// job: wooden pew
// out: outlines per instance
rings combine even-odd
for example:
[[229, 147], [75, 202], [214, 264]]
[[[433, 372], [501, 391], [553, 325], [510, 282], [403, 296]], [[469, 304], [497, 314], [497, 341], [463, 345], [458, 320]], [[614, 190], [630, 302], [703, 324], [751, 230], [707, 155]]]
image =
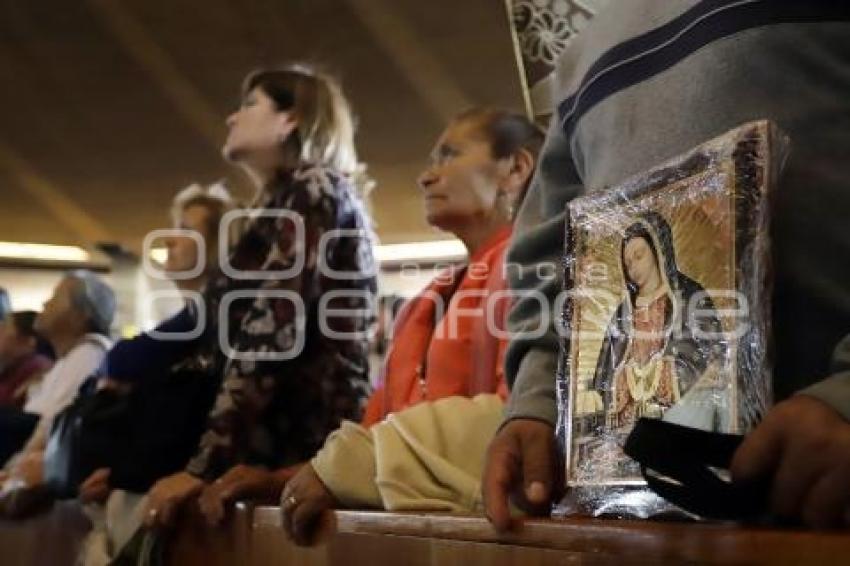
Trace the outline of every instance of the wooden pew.
[[208, 528], [194, 505], [186, 509], [182, 514], [179, 526], [169, 545], [169, 562], [181, 566], [225, 566], [235, 564], [252, 564], [251, 532], [254, 504], [241, 502], [235, 505], [226, 524], [220, 528]]
[[48, 511], [28, 519], [16, 521], [0, 520], [0, 563], [4, 566], [73, 566], [83, 540], [91, 527], [90, 522], [76, 502], [58, 502]]
[[[580, 519], [522, 521], [515, 532], [505, 535], [496, 534], [484, 518], [429, 514], [338, 511], [323, 518], [323, 532], [318, 545], [304, 549], [289, 543], [282, 532], [279, 508], [261, 506], [253, 509], [247, 545], [234, 563], [264, 566], [290, 565], [309, 566], [373, 566], [402, 564], [406, 566], [471, 566], [477, 564], [498, 566], [582, 564], [602, 565], [655, 564], [741, 564], [802, 565], [850, 563], [850, 533], [793, 531], [738, 527], [733, 525]], [[185, 562], [185, 556], [172, 555], [172, 565], [194, 564], [203, 562]]]
[[[744, 527], [734, 525], [580, 519], [521, 521], [513, 533], [497, 535], [484, 518], [433, 514], [338, 511], [324, 515], [318, 544], [309, 548], [295, 547], [282, 533], [280, 508], [240, 503], [225, 526], [215, 529], [207, 528], [196, 513], [186, 512], [169, 548], [169, 563], [178, 566], [256, 565], [261, 566], [371, 566], [392, 565], [415, 566], [472, 566], [478, 564], [498, 566], [583, 564], [598, 565], [661, 564], [701, 564], [828, 565], [850, 563], [850, 532], [815, 532]], [[89, 524], [78, 505], [70, 502], [58, 504], [48, 513], [22, 522], [0, 521], [0, 563], [4, 566], [71, 566]]]
[[565, 563], [598, 564], [783, 564], [805, 565], [840, 563], [843, 557], [850, 564], [850, 532], [818, 532], [745, 528], [732, 525], [586, 519], [552, 520], [526, 520], [518, 524], [516, 532], [498, 535], [484, 518], [407, 514], [337, 512], [336, 529], [341, 534], [424, 539], [428, 541], [432, 551], [433, 564], [561, 564]]

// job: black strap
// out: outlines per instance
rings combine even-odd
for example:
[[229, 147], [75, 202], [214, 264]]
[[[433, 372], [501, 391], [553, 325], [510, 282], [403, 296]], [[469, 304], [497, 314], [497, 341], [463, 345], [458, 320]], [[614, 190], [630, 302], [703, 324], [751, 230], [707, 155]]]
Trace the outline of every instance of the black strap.
[[719, 470], [728, 470], [735, 452], [745, 437], [738, 435], [708, 432], [655, 419], [640, 418], [624, 445], [625, 453], [639, 463], [644, 477], [649, 487], [659, 495], [689, 512], [709, 519], [740, 520], [753, 519], [763, 514], [766, 507], [766, 486], [734, 484], [718, 475]]

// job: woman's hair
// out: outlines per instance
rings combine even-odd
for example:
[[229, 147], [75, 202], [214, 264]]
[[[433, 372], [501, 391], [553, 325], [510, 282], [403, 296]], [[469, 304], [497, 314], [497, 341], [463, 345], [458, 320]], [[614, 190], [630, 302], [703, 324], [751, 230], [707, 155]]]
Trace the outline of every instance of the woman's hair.
[[11, 313], [10, 320], [14, 326], [18, 334], [25, 337], [30, 337], [37, 338], [38, 335], [34, 328], [35, 319], [37, 318], [38, 313], [30, 310], [24, 311], [16, 311]]
[[[483, 135], [487, 138], [491, 145], [491, 153], [494, 159], [503, 159], [511, 156], [521, 150], [529, 151], [536, 164], [545, 139], [543, 131], [523, 114], [508, 110], [490, 107], [475, 107], [461, 113], [454, 118], [453, 123], [462, 123], [469, 122], [475, 124]], [[524, 199], [530, 184], [531, 176], [514, 203], [517, 209]]]
[[223, 242], [219, 241], [219, 229], [221, 221], [225, 214], [235, 208], [235, 203], [226, 187], [221, 183], [215, 183], [206, 188], [197, 183], [189, 186], [180, 191], [173, 199], [170, 213], [174, 225], [178, 225], [184, 211], [193, 206], [203, 206], [208, 210], [209, 214], [207, 218], [207, 237], [206, 241], [207, 269], [217, 267], [219, 255], [218, 248], [223, 245], [229, 250], [236, 242], [241, 234], [242, 227], [239, 222], [230, 222], [227, 241]]
[[271, 98], [279, 111], [292, 111], [297, 118], [297, 129], [285, 143], [285, 148], [302, 163], [309, 163], [326, 166], [350, 177], [363, 197], [374, 185], [365, 174], [365, 166], [358, 161], [354, 140], [356, 126], [350, 105], [338, 81], [330, 75], [305, 64], [292, 64], [279, 68], [258, 70], [248, 75], [243, 84], [242, 91], [243, 97], [258, 87]]
[[16, 311], [11, 313], [8, 320], [13, 324], [19, 336], [34, 339], [35, 343], [34, 349], [35, 353], [42, 355], [51, 359], [55, 359], [55, 354], [53, 349], [49, 342], [35, 330], [35, 323], [38, 313], [30, 310], [24, 311]]
[[35, 352], [51, 358], [55, 357], [51, 345], [35, 330], [35, 323], [38, 313], [30, 310], [24, 311], [15, 311], [10, 314], [9, 320], [14, 326], [18, 335], [27, 338], [33, 338], [35, 342], [34, 347]]

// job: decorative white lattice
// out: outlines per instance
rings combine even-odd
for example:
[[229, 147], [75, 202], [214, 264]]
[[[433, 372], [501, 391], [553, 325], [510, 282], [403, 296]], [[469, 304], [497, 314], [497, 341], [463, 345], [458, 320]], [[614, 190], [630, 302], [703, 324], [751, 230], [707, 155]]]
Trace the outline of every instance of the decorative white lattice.
[[582, 30], [598, 10], [608, 0], [515, 0], [513, 4], [513, 19], [524, 58], [530, 63], [541, 63], [553, 67], [560, 56], [578, 32]]

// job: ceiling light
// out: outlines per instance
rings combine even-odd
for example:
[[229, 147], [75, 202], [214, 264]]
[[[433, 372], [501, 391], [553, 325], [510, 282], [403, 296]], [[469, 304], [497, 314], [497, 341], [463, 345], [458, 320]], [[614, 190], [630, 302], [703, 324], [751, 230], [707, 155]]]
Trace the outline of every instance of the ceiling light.
[[468, 253], [460, 240], [443, 240], [441, 241], [428, 241], [382, 245], [376, 247], [376, 257], [379, 262], [425, 261], [454, 260], [463, 259]]
[[[458, 240], [444, 240], [442, 241], [429, 241], [382, 245], [377, 246], [375, 250], [376, 258], [379, 262], [423, 261], [458, 260], [466, 257], [467, 252], [463, 244]], [[166, 248], [152, 248], [149, 253], [151, 260], [160, 264], [166, 263], [168, 253]]]
[[90, 260], [90, 254], [85, 250], [76, 246], [63, 246], [43, 244], [8, 242], [0, 242], [0, 258], [9, 259], [35, 260], [48, 261], [73, 262], [85, 262]]
[[149, 253], [150, 259], [159, 264], [165, 264], [168, 254], [167, 248], [151, 248]]

